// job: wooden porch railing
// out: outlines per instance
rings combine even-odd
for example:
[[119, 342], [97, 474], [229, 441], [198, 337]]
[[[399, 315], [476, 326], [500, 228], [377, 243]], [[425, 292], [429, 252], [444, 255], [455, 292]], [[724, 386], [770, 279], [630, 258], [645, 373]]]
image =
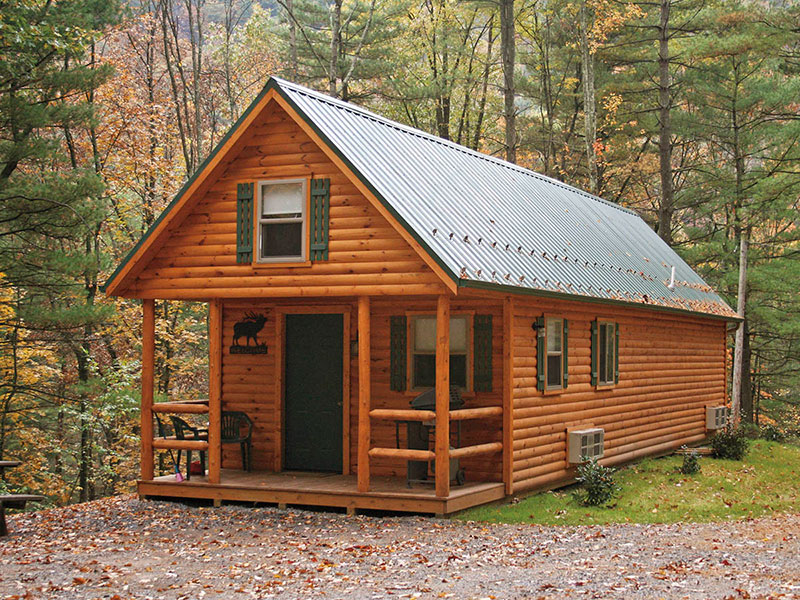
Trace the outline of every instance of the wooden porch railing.
[[208, 400], [204, 401], [192, 402], [165, 402], [153, 404], [152, 411], [155, 413], [188, 414], [209, 414]]
[[[428, 410], [398, 409], [374, 409], [369, 412], [370, 419], [381, 420], [430, 422], [435, 420], [436, 412]], [[435, 459], [435, 452], [428, 450], [421, 450], [379, 447], [369, 448], [369, 456], [405, 460], [431, 461]], [[499, 417], [503, 416], [503, 408], [499, 406], [483, 407], [451, 410], [449, 414], [451, 421], [460, 421]], [[503, 445], [500, 441], [471, 445], [449, 450], [449, 458], [467, 458], [482, 455], [499, 453], [503, 451]]]

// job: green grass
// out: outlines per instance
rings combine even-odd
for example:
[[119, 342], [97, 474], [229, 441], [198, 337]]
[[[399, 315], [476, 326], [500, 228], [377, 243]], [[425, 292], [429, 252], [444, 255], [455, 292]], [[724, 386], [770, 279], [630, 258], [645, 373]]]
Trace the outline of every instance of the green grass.
[[623, 522], [646, 523], [700, 522], [751, 517], [779, 512], [800, 511], [800, 447], [761, 440], [754, 440], [743, 462], [701, 457], [701, 473], [683, 476], [679, 471], [683, 457], [673, 456], [646, 460], [617, 470], [615, 477], [622, 490], [607, 506], [584, 507], [575, 496], [576, 487], [533, 495], [512, 504], [482, 506], [460, 513], [458, 519], [506, 523], [555, 524], [567, 525], [619, 523]]

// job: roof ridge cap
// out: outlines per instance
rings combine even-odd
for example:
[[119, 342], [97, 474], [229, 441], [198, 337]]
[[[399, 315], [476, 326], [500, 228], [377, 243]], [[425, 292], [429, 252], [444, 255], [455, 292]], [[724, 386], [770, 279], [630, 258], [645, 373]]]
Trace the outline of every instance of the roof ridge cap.
[[609, 201], [579, 188], [575, 187], [553, 178], [496, 157], [470, 149], [464, 146], [410, 126], [394, 121], [358, 105], [352, 104], [298, 84], [273, 76], [272, 78], [280, 86], [289, 88], [299, 93], [348, 111], [370, 119], [403, 132], [449, 148], [522, 174], [577, 193], [583, 196], [628, 214], [639, 216], [637, 212], [631, 209]]

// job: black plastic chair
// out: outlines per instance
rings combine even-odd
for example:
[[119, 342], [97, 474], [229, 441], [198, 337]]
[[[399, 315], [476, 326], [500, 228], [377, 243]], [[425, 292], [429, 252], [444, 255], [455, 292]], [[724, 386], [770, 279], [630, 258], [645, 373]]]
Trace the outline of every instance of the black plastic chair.
[[[242, 457], [242, 468], [249, 472], [252, 468], [252, 457], [251, 459], [253, 422], [246, 413], [238, 411], [225, 411], [222, 413], [221, 426], [221, 443], [239, 443]], [[243, 434], [243, 430], [246, 426], [246, 433]]]
[[[170, 438], [176, 439], [173, 433], [169, 429], [168, 425], [163, 422], [158, 413], [153, 413], [156, 421], [158, 433], [158, 437], [162, 438], [166, 440]], [[179, 465], [182, 455], [182, 450], [177, 450], [177, 461], [174, 455], [172, 455], [172, 450], [169, 451], [176, 466]], [[163, 472], [163, 464], [162, 462], [163, 454], [159, 452], [159, 473]]]
[[[192, 426], [179, 417], [172, 415], [170, 417], [172, 422], [176, 439], [180, 440], [201, 441], [208, 441], [208, 430]], [[187, 468], [186, 479], [189, 480], [191, 475], [192, 450], [186, 450], [187, 458], [186, 462]], [[202, 474], [206, 473], [206, 452], [203, 450], [199, 450]], [[178, 456], [178, 461], [180, 461], [180, 452]]]

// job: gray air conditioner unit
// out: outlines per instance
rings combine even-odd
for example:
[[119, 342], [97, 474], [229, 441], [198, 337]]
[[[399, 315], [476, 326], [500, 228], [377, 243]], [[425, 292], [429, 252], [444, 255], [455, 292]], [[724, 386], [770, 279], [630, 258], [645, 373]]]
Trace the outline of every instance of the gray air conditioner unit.
[[730, 408], [723, 406], [708, 406], [706, 409], [706, 429], [711, 430], [718, 430], [723, 428], [728, 424], [730, 417]]
[[582, 463], [586, 458], [601, 458], [604, 454], [604, 430], [601, 428], [591, 428], [591, 429], [568, 431], [568, 462], [572, 464]]

